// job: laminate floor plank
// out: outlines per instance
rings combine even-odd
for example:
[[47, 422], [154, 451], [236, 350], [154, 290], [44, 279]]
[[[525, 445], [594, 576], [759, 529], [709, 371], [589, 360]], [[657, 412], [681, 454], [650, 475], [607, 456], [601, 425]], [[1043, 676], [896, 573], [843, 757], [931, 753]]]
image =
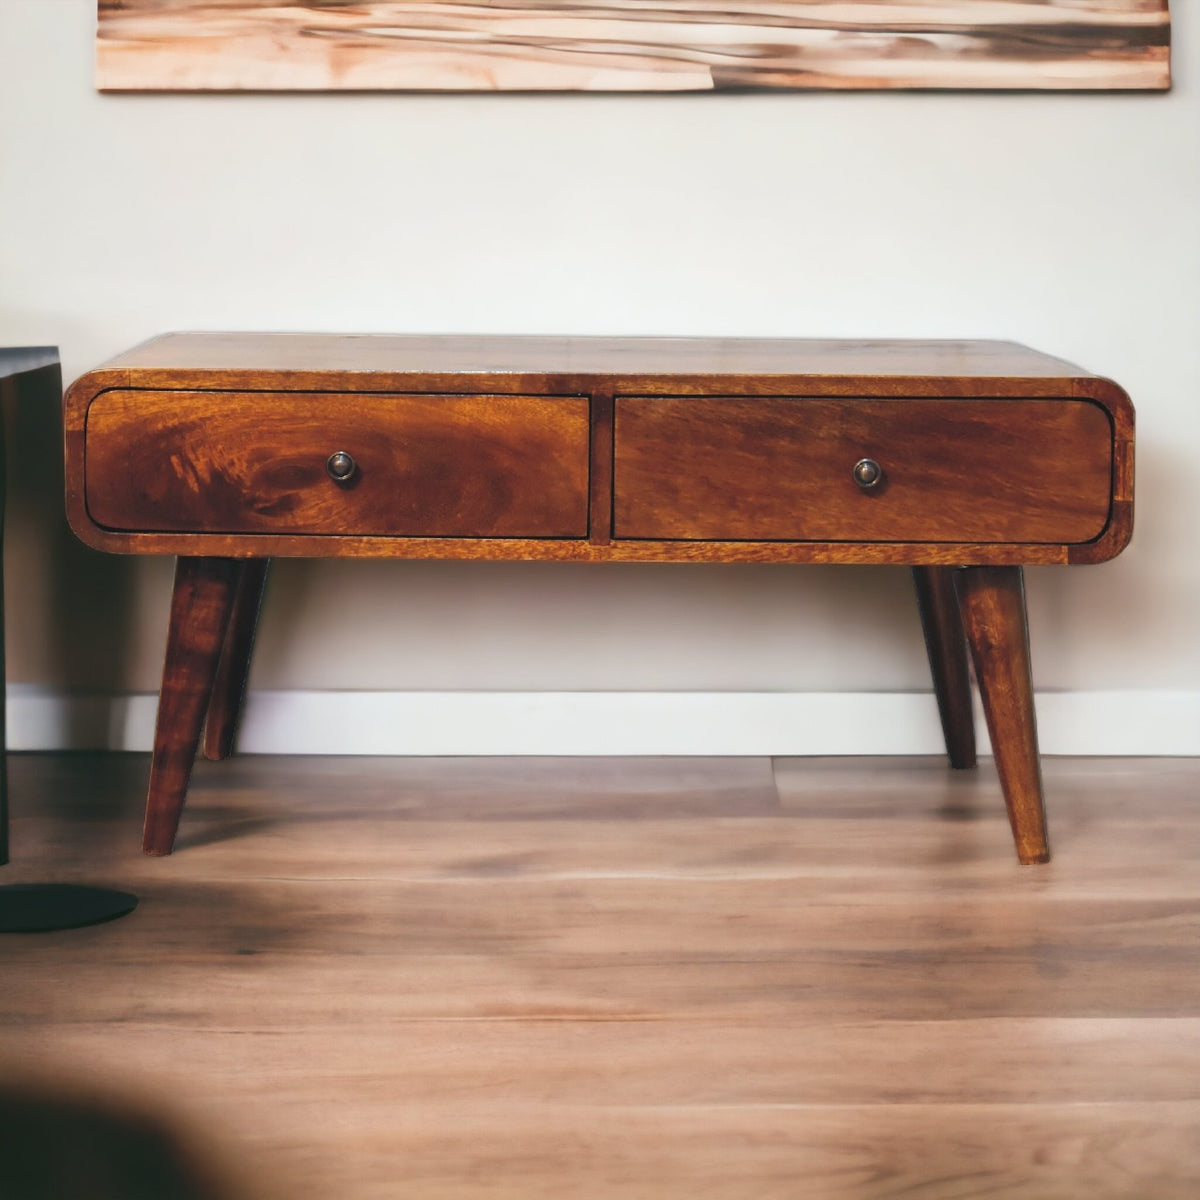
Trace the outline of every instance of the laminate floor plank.
[[[77, 986], [49, 1000], [57, 1019], [74, 1021], [94, 1011], [120, 1021], [147, 1008], [191, 1020], [213, 1003], [212, 989], [273, 1001], [301, 1021], [321, 1012], [329, 994], [353, 984], [352, 1008], [377, 989], [395, 1018], [483, 1018], [523, 1014], [538, 1018], [621, 1019], [791, 1013], [820, 1019], [859, 1014], [883, 1003], [895, 1019], [930, 1020], [972, 1016], [1171, 1016], [1182, 1003], [1200, 1006], [1200, 902], [1010, 904], [1002, 917], [987, 903], [963, 900], [954, 908], [899, 899], [874, 905], [789, 896], [777, 881], [724, 884], [601, 880], [566, 884], [388, 884], [283, 882], [236, 887], [203, 883], [141, 890], [145, 915], [118, 930], [96, 929], [88, 940], [96, 948], [73, 965]], [[36, 975], [10, 982], [0, 1006], [34, 1003], [40, 985]], [[54, 969], [63, 952], [49, 938], [26, 954], [26, 962]], [[163, 961], [146, 960], [146, 939], [163, 948]], [[1118, 960], [1120, 974], [1101, 968]]]
[[203, 1134], [252, 1179], [254, 1195], [317, 1198], [701, 1197], [706, 1198], [1195, 1197], [1200, 1187], [1200, 761], [1045, 760], [1054, 863], [1018, 868], [991, 764], [964, 775], [933, 759], [492, 760], [239, 758], [198, 767], [176, 855], [148, 860], [138, 853], [144, 755], [12, 755], [13, 859], [0, 881], [55, 877], [132, 888], [142, 901], [131, 917], [91, 929], [0, 939], [0, 1074], [129, 1091]]
[[[1200, 1018], [1132, 1019], [1045, 1019], [967, 1018], [938, 1022], [884, 1021], [849, 1023], [780, 1020], [769, 1026], [776, 1036], [764, 1037], [764, 1023], [750, 1019], [634, 1020], [394, 1018], [330, 1004], [323, 1020], [294, 1021], [279, 1013], [236, 1024], [197, 1019], [188, 1026], [154, 1013], [120, 1023], [96, 1019], [34, 1029], [7, 1061], [32, 1071], [43, 1054], [76, 1060], [107, 1038], [103, 1056], [152, 1076], [163, 1069], [150, 1028], [168, 1033], [173, 1056], [230, 1087], [277, 1095], [285, 1083], [291, 1098], [318, 1097], [353, 1076], [357, 1103], [385, 1104], [401, 1091], [406, 1103], [496, 1103], [659, 1106], [975, 1105], [1097, 1105], [1135, 1102], [1200, 1103]], [[230, 1039], [257, 1035], [254, 1079], [242, 1079], [242, 1058], [229, 1054]], [[454, 1071], [447, 1071], [447, 1038], [452, 1038]]]

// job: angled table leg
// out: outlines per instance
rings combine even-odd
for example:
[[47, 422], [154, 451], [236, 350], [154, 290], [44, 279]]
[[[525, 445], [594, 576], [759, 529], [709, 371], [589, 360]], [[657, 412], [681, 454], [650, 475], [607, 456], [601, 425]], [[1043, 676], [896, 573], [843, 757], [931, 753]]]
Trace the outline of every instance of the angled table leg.
[[242, 712], [258, 620], [270, 559], [252, 559], [239, 562], [232, 609], [208, 708], [202, 752], [207, 759], [215, 761], [228, 757], [232, 751]]
[[912, 567], [912, 573], [943, 733], [951, 766], [960, 770], [976, 766], [976, 748], [967, 644], [954, 583], [955, 567]]
[[157, 719], [143, 842], [144, 853], [157, 856], [169, 854], [173, 847], [198, 743], [233, 605], [240, 564], [233, 559], [180, 557], [177, 561], [167, 645]]
[[1020, 862], [1024, 864], [1043, 863], [1049, 858], [1036, 727], [1022, 568], [1015, 566], [970, 567], [958, 572], [955, 579], [966, 635], [970, 645], [996, 763]]

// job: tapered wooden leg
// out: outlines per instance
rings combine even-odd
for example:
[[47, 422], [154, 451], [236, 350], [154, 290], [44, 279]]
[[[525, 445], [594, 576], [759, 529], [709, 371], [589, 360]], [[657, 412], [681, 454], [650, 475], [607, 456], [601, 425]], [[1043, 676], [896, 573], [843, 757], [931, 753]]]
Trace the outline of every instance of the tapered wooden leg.
[[996, 763], [1021, 864], [1043, 863], [1049, 859], [1034, 706], [1022, 568], [1011, 567], [973, 567], [957, 572], [955, 580], [964, 627], [971, 650]]
[[961, 769], [974, 767], [977, 761], [967, 645], [954, 583], [955, 568], [942, 567], [913, 567], [912, 573], [937, 702], [949, 760], [952, 767]]
[[200, 735], [232, 609], [240, 563], [232, 559], [180, 557], [177, 562], [162, 685], [160, 694], [143, 841], [144, 853], [157, 856], [169, 854], [173, 847]]
[[257, 626], [269, 563], [269, 559], [252, 559], [239, 563], [232, 610], [207, 712], [203, 748], [205, 758], [215, 761], [227, 758], [232, 751], [241, 716]]

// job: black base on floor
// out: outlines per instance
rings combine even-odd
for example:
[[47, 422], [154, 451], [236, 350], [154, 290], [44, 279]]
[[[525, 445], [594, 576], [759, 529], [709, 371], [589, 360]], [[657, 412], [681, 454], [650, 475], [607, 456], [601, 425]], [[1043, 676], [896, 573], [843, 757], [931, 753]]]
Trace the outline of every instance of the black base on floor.
[[66, 884], [12, 884], [0, 886], [0, 933], [32, 933], [75, 928], [98, 924], [118, 918], [132, 911], [139, 901], [133, 894], [110, 889]]

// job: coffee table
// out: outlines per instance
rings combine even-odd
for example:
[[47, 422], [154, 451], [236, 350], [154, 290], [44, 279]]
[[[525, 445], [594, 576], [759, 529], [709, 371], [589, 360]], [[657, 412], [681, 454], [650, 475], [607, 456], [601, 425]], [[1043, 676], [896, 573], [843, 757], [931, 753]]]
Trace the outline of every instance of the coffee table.
[[967, 647], [973, 662], [1020, 862], [1049, 859], [1034, 713], [1022, 568], [1026, 564], [1084, 564], [1108, 560], [1126, 546], [1132, 530], [1133, 409], [1117, 384], [1021, 346], [997, 342], [247, 334], [166, 334], [78, 379], [65, 399], [66, 501], [71, 526], [86, 544], [111, 552], [178, 556], [146, 814], [144, 850], [156, 856], [171, 853], [202, 728], [208, 757], [222, 758], [232, 750], [268, 559], [278, 556], [689, 562], [890, 563], [912, 568], [950, 762], [960, 768], [975, 764]]

